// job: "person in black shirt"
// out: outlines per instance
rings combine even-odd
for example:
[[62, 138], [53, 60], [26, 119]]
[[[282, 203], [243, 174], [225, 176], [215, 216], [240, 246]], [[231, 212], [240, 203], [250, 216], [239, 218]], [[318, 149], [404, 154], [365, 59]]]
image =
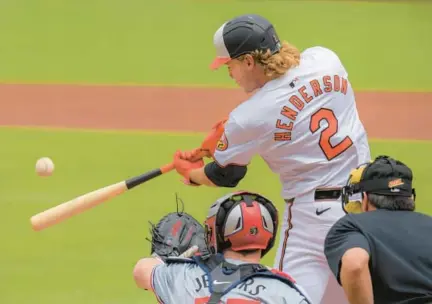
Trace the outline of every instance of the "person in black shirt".
[[[363, 165], [352, 171], [346, 186], [342, 189], [342, 206], [347, 214], [338, 220], [329, 231], [325, 240], [324, 250], [327, 261], [338, 282], [343, 288], [351, 304], [409, 304], [432, 303], [432, 217], [415, 211], [415, 190], [412, 186], [413, 177], [412, 170], [403, 163], [388, 156], [379, 156], [373, 162]], [[353, 195], [361, 196], [361, 201], [350, 200]]]

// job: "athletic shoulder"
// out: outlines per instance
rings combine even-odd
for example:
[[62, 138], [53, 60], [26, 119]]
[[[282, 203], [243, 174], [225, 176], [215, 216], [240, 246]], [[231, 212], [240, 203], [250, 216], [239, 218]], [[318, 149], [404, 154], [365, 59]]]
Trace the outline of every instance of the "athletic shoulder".
[[167, 264], [161, 264], [155, 267], [152, 274], [152, 285], [156, 296], [160, 301], [162, 303], [172, 303], [177, 296], [187, 297], [197, 289], [197, 284], [195, 279], [200, 277], [203, 275], [203, 271], [196, 264], [190, 263], [181, 263], [180, 261]]
[[362, 217], [361, 214], [346, 214], [337, 220], [331, 228], [330, 230], [350, 229], [352, 229], [356, 227], [360, 218], [360, 222]]
[[195, 275], [195, 272], [201, 272], [200, 268], [192, 259], [186, 258], [171, 258], [164, 263], [155, 267], [160, 274], [173, 277], [173, 278], [178, 277], [183, 277], [188, 274]]
[[285, 272], [279, 271], [278, 269], [272, 268], [269, 270], [274, 274], [290, 281], [294, 283], [296, 282], [293, 277], [292, 277], [288, 274]]
[[246, 132], [251, 133], [257, 134], [257, 131], [265, 124], [265, 120], [262, 119], [262, 115], [265, 110], [266, 112], [265, 106], [260, 104], [256, 102], [258, 97], [255, 95], [250, 98], [239, 105], [229, 114], [228, 119], [225, 125], [225, 128], [235, 127], [236, 128], [241, 129]]
[[347, 214], [338, 219], [332, 226], [329, 230], [326, 236], [325, 241], [325, 245], [326, 247], [330, 244], [335, 241], [340, 240], [341, 235], [346, 235], [352, 233], [359, 233], [363, 234], [367, 233], [364, 228], [371, 225], [377, 225], [372, 223], [368, 217], [368, 213], [360, 213], [358, 214]]
[[296, 284], [294, 282], [294, 288], [281, 281], [276, 280], [271, 278], [256, 278], [256, 284], [258, 285], [265, 286], [265, 296], [263, 293], [262, 297], [265, 298], [267, 297], [272, 299], [274, 302], [269, 303], [303, 303], [302, 301], [307, 297], [308, 297], [304, 290]]
[[341, 59], [339, 55], [335, 51], [323, 46], [316, 46], [305, 49], [301, 54], [301, 59], [305, 62], [310, 62], [311, 65], [316, 66], [316, 62], [319, 62], [319, 66], [340, 70], [346, 72]]
[[313, 46], [315, 47], [311, 47], [307, 48], [301, 52], [301, 56], [317, 55], [328, 56], [330, 56], [339, 59], [339, 58], [338, 54], [334, 51], [326, 47], [322, 46]]

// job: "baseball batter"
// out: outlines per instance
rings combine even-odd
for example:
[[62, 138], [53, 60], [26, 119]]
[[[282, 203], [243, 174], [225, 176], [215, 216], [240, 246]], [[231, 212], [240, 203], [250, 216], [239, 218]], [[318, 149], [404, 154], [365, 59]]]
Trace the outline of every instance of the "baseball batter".
[[[159, 303], [171, 304], [256, 304], [260, 303], [273, 304], [310, 304], [305, 293], [299, 285], [290, 277], [277, 271], [272, 271], [258, 262], [273, 246], [277, 231], [278, 213], [272, 202], [258, 194], [244, 191], [229, 194], [219, 199], [210, 207], [205, 223], [205, 239], [201, 240], [207, 245], [208, 253], [190, 258], [166, 257], [159, 260], [155, 257], [141, 259], [136, 265], [134, 271], [134, 277], [138, 286], [144, 289], [153, 291]], [[195, 226], [194, 219], [189, 216], [185, 219], [174, 214], [168, 216], [158, 224], [159, 231], [152, 236], [160, 240], [154, 245], [155, 253], [166, 254], [168, 248], [160, 249], [158, 245], [161, 239], [169, 240], [173, 248], [189, 243], [185, 236], [189, 234], [184, 232]], [[195, 239], [192, 243], [200, 245], [199, 239]], [[241, 227], [235, 226], [239, 221], [244, 223]], [[171, 234], [173, 230], [183, 232]]]
[[281, 193], [286, 202], [280, 242], [276, 257], [275, 266], [280, 270], [288, 272], [305, 288], [313, 303], [326, 303], [323, 299], [331, 292], [328, 304], [346, 303], [345, 295], [333, 277], [326, 262], [323, 250], [325, 236], [330, 227], [344, 214], [341, 203], [341, 189], [352, 169], [370, 160], [370, 155], [367, 136], [356, 109], [355, 96], [346, 71], [338, 56], [330, 49], [320, 46], [308, 48], [301, 53], [289, 43], [280, 41], [272, 24], [263, 17], [255, 15], [242, 15], [225, 23], [215, 32], [214, 41], [217, 57], [210, 67], [214, 69], [226, 64], [230, 75], [246, 92], [253, 93], [251, 97], [233, 110], [225, 124], [225, 131], [220, 140], [213, 155], [214, 161], [207, 164], [189, 161], [190, 153], [178, 151], [174, 157], [175, 168], [190, 184], [225, 187], [235, 187], [246, 174], [248, 165], [254, 155], [260, 155], [274, 173], [279, 174], [282, 185]]

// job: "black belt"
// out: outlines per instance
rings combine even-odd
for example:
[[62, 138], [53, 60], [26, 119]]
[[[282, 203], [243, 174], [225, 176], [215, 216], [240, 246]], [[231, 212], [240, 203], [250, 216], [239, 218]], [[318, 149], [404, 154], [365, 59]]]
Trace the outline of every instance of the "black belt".
[[[314, 197], [315, 201], [328, 200], [336, 200], [340, 198], [342, 192], [342, 188], [322, 188], [320, 189], [316, 189], [314, 193]], [[285, 199], [286, 204], [287, 203], [294, 203], [295, 198], [290, 198], [292, 199]]]
[[329, 188], [327, 189], [323, 188], [321, 189], [316, 189], [315, 192], [314, 197], [316, 201], [323, 200], [336, 200], [340, 198], [341, 197], [342, 189], [340, 188]]

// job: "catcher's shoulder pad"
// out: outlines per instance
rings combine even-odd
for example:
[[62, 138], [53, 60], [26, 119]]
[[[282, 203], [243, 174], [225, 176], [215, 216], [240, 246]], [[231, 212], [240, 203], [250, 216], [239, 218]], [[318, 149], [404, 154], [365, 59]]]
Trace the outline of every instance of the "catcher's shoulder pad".
[[[303, 292], [297, 288], [294, 280], [287, 274], [274, 269], [270, 269], [260, 264], [244, 264], [236, 265], [226, 262], [224, 258], [220, 254], [203, 257], [195, 256], [192, 258], [201, 268], [205, 272], [209, 278], [209, 287], [212, 292], [212, 296], [215, 301], [243, 282], [247, 281], [251, 278], [260, 277], [264, 278], [275, 279], [283, 283], [296, 290], [301, 294], [303, 294]], [[225, 282], [225, 284], [214, 285], [212, 281], [217, 280]], [[234, 275], [235, 272], [239, 275]]]
[[296, 283], [296, 282], [290, 275], [286, 273], [273, 268], [269, 270], [274, 274], [278, 276], [280, 276], [291, 281], [291, 282]]
[[190, 258], [180, 257], [175, 256], [171, 256], [167, 258], [166, 257], [165, 263], [167, 264], [184, 263], [196, 263], [194, 259]]
[[276, 279], [295, 289], [297, 289], [297, 288], [295, 284], [296, 283], [292, 277], [286, 274], [282, 273], [278, 271], [273, 271], [268, 270], [270, 271], [257, 272], [250, 275], [244, 279], [248, 279], [254, 277], [258, 277], [271, 278]]

